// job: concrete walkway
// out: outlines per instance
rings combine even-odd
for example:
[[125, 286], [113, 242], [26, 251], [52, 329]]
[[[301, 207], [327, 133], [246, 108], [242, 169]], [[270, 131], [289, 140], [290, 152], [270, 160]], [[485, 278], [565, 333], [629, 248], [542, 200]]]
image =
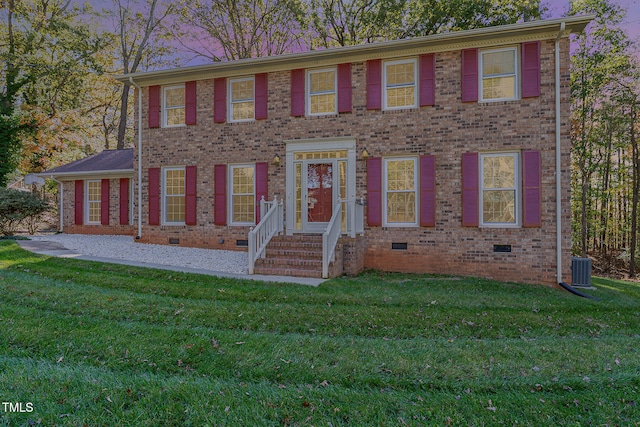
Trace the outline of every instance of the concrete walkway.
[[147, 268], [151, 268], [188, 273], [201, 274], [213, 276], [245, 280], [252, 280], [269, 282], [301, 284], [316, 287], [325, 281], [324, 279], [294, 277], [288, 276], [253, 275], [228, 273], [218, 271], [192, 268], [184, 266], [182, 267], [159, 264], [146, 263], [133, 260], [127, 260], [90, 256], [81, 254], [68, 249], [56, 242], [49, 241], [17, 240], [16, 241], [20, 247], [31, 252], [44, 255], [63, 258], [71, 258], [83, 260], [125, 265]]

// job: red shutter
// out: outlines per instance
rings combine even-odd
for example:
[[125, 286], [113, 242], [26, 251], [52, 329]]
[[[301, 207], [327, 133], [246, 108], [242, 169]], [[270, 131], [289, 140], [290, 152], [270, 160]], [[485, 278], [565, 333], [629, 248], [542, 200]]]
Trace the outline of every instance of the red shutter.
[[382, 226], [382, 159], [378, 157], [367, 159], [367, 222], [369, 226]]
[[435, 105], [435, 54], [426, 54], [420, 56], [420, 106], [431, 106]]
[[435, 198], [435, 157], [431, 155], [420, 157], [420, 225], [424, 227], [431, 227], [435, 226], [435, 217], [436, 213]]
[[291, 116], [305, 116], [305, 69], [295, 69], [291, 71]]
[[196, 114], [197, 106], [196, 102], [197, 94], [197, 85], [196, 81], [189, 81], [185, 83], [185, 125], [196, 125]]
[[156, 128], [160, 126], [160, 86], [150, 86], [148, 90], [149, 91], [148, 124], [149, 128]]
[[342, 64], [339, 64], [337, 68], [338, 92], [338, 113], [348, 113], [352, 112], [352, 78], [351, 63], [346, 63]]
[[256, 192], [255, 196], [256, 224], [260, 222], [260, 201], [263, 196], [265, 200], [268, 200], [268, 162], [257, 162], [255, 165], [255, 178]]
[[214, 225], [226, 225], [227, 221], [227, 186], [226, 182], [227, 178], [227, 165], [223, 164], [214, 165]]
[[102, 179], [101, 182], [101, 225], [109, 225], [109, 212], [110, 190], [110, 179]]
[[522, 96], [523, 98], [540, 96], [540, 42], [538, 41], [522, 43], [522, 53], [521, 57], [522, 67]]
[[479, 200], [478, 153], [464, 153], [462, 156], [462, 226], [478, 227], [479, 223]]
[[75, 188], [74, 219], [75, 225], [83, 225], [83, 215], [84, 209], [83, 205], [84, 199], [84, 180], [75, 180]]
[[130, 201], [129, 197], [130, 187], [130, 182], [129, 178], [120, 178], [120, 192], [119, 199], [120, 207], [119, 205], [120, 215], [120, 225], [129, 225], [129, 209]]
[[467, 49], [462, 51], [462, 102], [474, 102], [478, 100], [478, 49]]
[[541, 156], [539, 151], [523, 151], [522, 155], [523, 159], [523, 227], [541, 227]]
[[268, 73], [255, 74], [255, 120], [267, 119], [268, 103], [267, 101], [268, 97]]
[[197, 174], [197, 166], [187, 166], [185, 169], [185, 225], [196, 225], [197, 221], [196, 216], [197, 211], [196, 207], [197, 203], [197, 182], [196, 178]]
[[367, 83], [367, 109], [372, 110], [376, 110], [381, 109], [382, 101], [382, 64], [381, 60], [369, 60], [367, 63], [367, 73], [366, 77]]
[[149, 225], [160, 225], [160, 209], [160, 168], [150, 168], [148, 172], [149, 176], [148, 186], [149, 206]]
[[226, 120], [226, 78], [215, 78], [214, 81], [214, 123], [224, 123]]

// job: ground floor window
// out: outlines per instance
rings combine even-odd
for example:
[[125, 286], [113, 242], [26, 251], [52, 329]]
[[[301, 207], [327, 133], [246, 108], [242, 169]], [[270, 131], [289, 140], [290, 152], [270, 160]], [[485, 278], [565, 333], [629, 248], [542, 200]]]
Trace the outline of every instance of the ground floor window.
[[489, 153], [479, 155], [480, 183], [480, 224], [486, 226], [503, 225], [512, 225], [517, 226], [519, 222], [519, 200], [520, 196], [519, 185], [519, 158], [518, 153]]
[[165, 168], [163, 171], [163, 201], [164, 223], [177, 225], [184, 224], [185, 220], [185, 168]]
[[255, 165], [232, 165], [230, 168], [230, 197], [231, 201], [230, 206], [230, 211], [231, 223], [234, 225], [253, 225], [255, 222]]
[[86, 212], [87, 224], [100, 224], [101, 220], [101, 192], [102, 186], [100, 180], [91, 180], [86, 182]]
[[388, 226], [418, 226], [418, 221], [417, 213], [418, 211], [418, 199], [417, 195], [418, 187], [418, 163], [416, 158], [385, 158], [383, 162], [384, 192], [383, 199], [387, 208], [383, 210], [383, 225]]

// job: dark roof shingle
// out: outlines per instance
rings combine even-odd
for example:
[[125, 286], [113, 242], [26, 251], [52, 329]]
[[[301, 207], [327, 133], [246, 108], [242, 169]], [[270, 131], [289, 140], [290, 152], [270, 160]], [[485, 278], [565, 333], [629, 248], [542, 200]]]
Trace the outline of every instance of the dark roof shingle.
[[134, 153], [132, 149], [124, 149], [122, 150], [105, 150], [101, 152], [46, 171], [38, 175], [61, 175], [71, 173], [95, 173], [107, 171], [128, 170], [133, 170]]

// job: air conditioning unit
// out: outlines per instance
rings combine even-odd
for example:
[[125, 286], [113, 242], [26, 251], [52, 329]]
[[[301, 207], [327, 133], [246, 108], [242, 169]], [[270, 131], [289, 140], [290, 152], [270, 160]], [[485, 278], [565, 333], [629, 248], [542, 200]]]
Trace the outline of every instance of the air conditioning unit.
[[592, 261], [590, 258], [572, 257], [572, 263], [571, 267], [572, 277], [572, 286], [577, 287], [592, 287], [591, 281]]

